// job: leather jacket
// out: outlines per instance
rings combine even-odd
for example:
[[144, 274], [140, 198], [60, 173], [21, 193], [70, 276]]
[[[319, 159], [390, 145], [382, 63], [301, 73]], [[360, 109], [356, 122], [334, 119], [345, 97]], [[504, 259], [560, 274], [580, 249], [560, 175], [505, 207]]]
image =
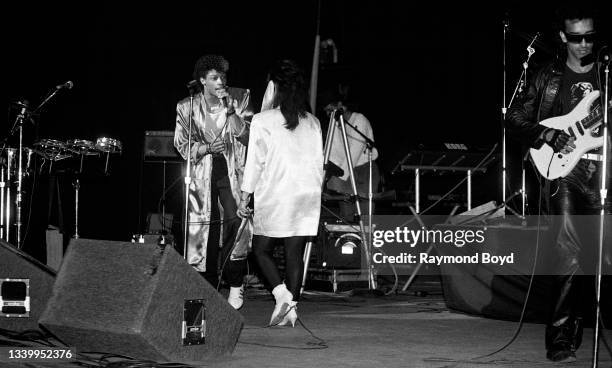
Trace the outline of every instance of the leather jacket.
[[544, 143], [542, 132], [547, 129], [538, 123], [547, 118], [560, 115], [561, 113], [560, 105], [557, 98], [561, 87], [563, 73], [565, 66], [561, 59], [557, 59], [537, 71], [532, 77], [526, 92], [522, 94], [508, 110], [506, 115], [506, 126], [509, 136], [521, 142], [528, 147], [539, 149]]

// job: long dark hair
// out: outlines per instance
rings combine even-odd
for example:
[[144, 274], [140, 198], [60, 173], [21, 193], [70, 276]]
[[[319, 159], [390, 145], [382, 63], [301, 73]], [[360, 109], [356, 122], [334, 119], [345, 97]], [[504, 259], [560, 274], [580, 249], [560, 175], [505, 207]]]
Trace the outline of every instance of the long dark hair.
[[273, 81], [276, 89], [273, 103], [273, 107], [280, 107], [281, 112], [286, 121], [285, 127], [290, 130], [294, 130], [299, 123], [299, 118], [304, 118], [308, 110], [307, 99], [307, 90], [305, 77], [301, 68], [294, 62], [290, 60], [282, 60], [275, 63], [271, 69], [269, 79]]

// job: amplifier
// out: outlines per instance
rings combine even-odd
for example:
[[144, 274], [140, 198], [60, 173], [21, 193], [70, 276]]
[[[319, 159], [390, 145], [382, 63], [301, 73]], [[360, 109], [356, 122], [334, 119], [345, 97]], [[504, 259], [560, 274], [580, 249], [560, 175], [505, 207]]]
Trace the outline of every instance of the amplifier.
[[174, 146], [174, 131], [145, 131], [144, 144], [144, 157], [145, 161], [159, 161], [182, 162], [182, 157], [179, 155]]

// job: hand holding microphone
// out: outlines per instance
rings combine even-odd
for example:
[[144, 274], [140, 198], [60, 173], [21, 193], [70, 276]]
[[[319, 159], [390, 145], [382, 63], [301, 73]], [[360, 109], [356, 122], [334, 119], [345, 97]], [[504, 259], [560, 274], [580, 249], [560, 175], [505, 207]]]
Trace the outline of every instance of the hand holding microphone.
[[223, 106], [227, 108], [227, 116], [233, 115], [235, 112], [236, 106], [236, 102], [229, 93], [226, 88], [222, 88], [217, 91], [217, 96], [222, 100]]

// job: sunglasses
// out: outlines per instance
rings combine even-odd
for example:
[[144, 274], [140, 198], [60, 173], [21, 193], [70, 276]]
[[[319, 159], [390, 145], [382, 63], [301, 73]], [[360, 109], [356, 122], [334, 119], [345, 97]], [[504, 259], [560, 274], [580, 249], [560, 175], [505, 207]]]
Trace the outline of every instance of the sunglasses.
[[564, 33], [568, 42], [573, 43], [581, 43], [583, 39], [586, 43], [592, 43], [596, 40], [597, 34], [593, 32], [594, 33], [582, 34], [576, 34]]

